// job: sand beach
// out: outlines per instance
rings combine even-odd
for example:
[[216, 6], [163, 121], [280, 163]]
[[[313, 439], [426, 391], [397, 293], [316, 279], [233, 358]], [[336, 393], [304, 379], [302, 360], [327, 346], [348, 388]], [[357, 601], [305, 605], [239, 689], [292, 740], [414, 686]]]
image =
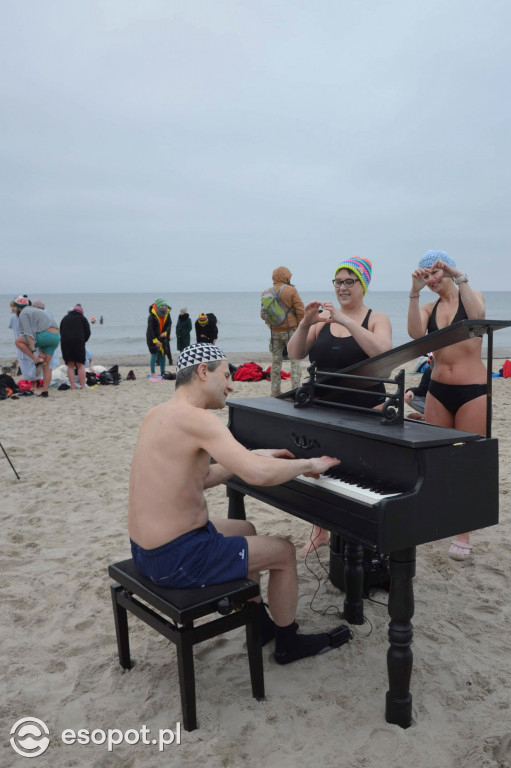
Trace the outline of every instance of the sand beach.
[[[279, 768], [320, 765], [326, 768], [368, 768], [391, 765], [395, 768], [511, 768], [511, 503], [509, 466], [511, 454], [511, 381], [493, 379], [493, 436], [500, 440], [500, 525], [474, 532], [472, 560], [459, 564], [446, 557], [447, 539], [418, 547], [414, 619], [413, 724], [407, 731], [384, 721], [388, 616], [385, 591], [378, 591], [364, 604], [368, 622], [354, 629], [354, 640], [340, 649], [281, 668], [272, 660], [272, 643], [264, 649], [266, 700], [258, 703], [251, 695], [243, 629], [201, 644], [195, 652], [199, 729], [189, 733], [181, 729], [181, 743], [167, 746], [163, 754], [155, 744], [121, 744], [108, 751], [106, 744], [64, 744], [60, 735], [67, 729], [148, 729], [174, 728], [181, 720], [176, 659], [172, 645], [136, 619], [129, 621], [133, 669], [125, 673], [118, 664], [107, 565], [130, 556], [126, 519], [129, 469], [138, 429], [146, 411], [174, 394], [173, 381], [149, 381], [146, 356], [94, 361], [107, 367], [118, 362], [123, 380], [119, 386], [99, 386], [84, 392], [50, 390], [48, 400], [31, 397], [3, 400], [0, 439], [20, 477], [19, 481], [5, 458], [0, 454], [3, 546], [0, 555], [2, 602], [1, 657], [3, 741], [0, 750], [0, 766], [23, 766], [28, 762], [9, 745], [9, 730], [22, 717], [42, 719], [51, 733], [47, 752], [33, 760], [34, 766], [120, 768], [167, 765], [219, 768]], [[300, 596], [297, 619], [304, 630], [326, 630], [340, 622], [334, 611], [342, 609], [342, 594], [327, 581], [328, 549], [322, 548], [319, 559], [299, 560]], [[247, 498], [247, 515], [261, 533], [284, 535], [300, 547], [311, 533], [309, 524]], [[233, 397], [257, 397], [269, 395], [269, 382], [235, 382]], [[206, 491], [211, 517], [225, 516], [227, 509], [224, 486]], [[232, 361], [238, 364], [252, 359], [267, 367], [268, 357], [246, 355]], [[409, 370], [406, 385], [416, 385], [420, 378]], [[130, 368], [135, 371], [136, 381], [125, 380]], [[495, 359], [493, 369], [498, 370], [504, 361]], [[227, 421], [227, 408], [218, 417]]]

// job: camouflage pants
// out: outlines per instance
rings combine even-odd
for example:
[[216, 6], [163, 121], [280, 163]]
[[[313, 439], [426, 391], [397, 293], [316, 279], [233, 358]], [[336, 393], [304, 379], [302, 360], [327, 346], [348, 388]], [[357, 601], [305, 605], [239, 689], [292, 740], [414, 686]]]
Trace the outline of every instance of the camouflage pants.
[[[275, 396], [281, 393], [281, 374], [283, 358], [283, 349], [293, 334], [294, 330], [290, 331], [277, 332], [273, 331], [270, 340], [269, 349], [272, 354], [271, 375], [271, 395]], [[291, 384], [293, 389], [300, 385], [301, 377], [301, 366], [299, 360], [291, 360]]]

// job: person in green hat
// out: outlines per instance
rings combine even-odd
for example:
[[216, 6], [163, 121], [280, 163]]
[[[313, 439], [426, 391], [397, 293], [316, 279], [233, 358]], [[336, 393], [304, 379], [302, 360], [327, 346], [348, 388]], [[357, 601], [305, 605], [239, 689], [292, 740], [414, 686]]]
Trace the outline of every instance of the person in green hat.
[[165, 372], [165, 363], [166, 349], [169, 345], [171, 327], [170, 308], [167, 303], [163, 298], [157, 298], [153, 304], [149, 306], [149, 313], [146, 336], [147, 343], [150, 354], [150, 367], [151, 375], [156, 375], [156, 365], [159, 365], [162, 377]]

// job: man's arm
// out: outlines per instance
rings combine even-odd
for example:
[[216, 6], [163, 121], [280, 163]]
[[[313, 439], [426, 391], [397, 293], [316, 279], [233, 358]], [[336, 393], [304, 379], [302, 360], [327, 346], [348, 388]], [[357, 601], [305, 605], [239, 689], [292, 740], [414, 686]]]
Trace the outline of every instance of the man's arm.
[[[226, 482], [228, 480], [233, 476], [234, 472], [221, 465], [221, 464], [216, 463], [210, 465], [209, 469], [204, 481], [204, 489], [211, 488]], [[252, 453], [263, 456], [272, 456], [276, 458], [288, 458], [293, 459], [294, 455], [286, 449], [254, 449]]]
[[204, 480], [204, 489], [212, 488], [225, 482], [231, 478], [234, 473], [220, 464], [211, 464]]
[[247, 449], [235, 439], [228, 429], [212, 414], [202, 412], [201, 416], [199, 440], [201, 447], [206, 451], [225, 469], [237, 475], [248, 484], [259, 486], [271, 486], [287, 482], [301, 474], [318, 475], [324, 472], [329, 468], [340, 463], [338, 459], [326, 456], [303, 459], [277, 458], [273, 452], [269, 456], [267, 451], [254, 452]]

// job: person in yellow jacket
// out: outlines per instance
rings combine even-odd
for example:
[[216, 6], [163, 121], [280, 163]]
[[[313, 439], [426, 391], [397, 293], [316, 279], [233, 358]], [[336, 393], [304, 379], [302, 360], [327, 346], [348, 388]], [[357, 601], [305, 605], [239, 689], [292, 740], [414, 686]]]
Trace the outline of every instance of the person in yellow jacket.
[[[281, 325], [273, 326], [267, 323], [271, 333], [269, 349], [272, 354], [271, 375], [271, 397], [278, 396], [281, 392], [281, 374], [284, 349], [304, 315], [304, 305], [296, 288], [291, 283], [292, 272], [286, 267], [280, 266], [274, 270], [272, 276], [274, 293], [280, 290], [279, 303], [286, 308], [286, 316]], [[299, 387], [301, 379], [301, 366], [299, 360], [291, 360], [291, 382], [292, 388]]]
[[148, 348], [151, 355], [150, 362], [150, 367], [151, 375], [155, 375], [156, 364], [159, 364], [161, 376], [165, 373], [165, 360], [166, 352], [169, 347], [170, 334], [171, 326], [170, 309], [165, 300], [159, 297], [149, 308], [149, 313], [146, 337]]

